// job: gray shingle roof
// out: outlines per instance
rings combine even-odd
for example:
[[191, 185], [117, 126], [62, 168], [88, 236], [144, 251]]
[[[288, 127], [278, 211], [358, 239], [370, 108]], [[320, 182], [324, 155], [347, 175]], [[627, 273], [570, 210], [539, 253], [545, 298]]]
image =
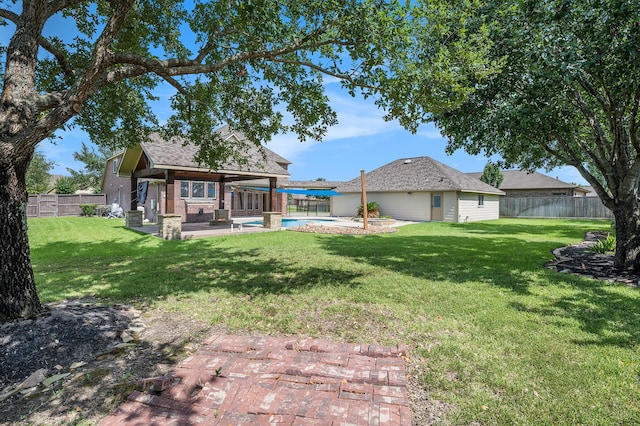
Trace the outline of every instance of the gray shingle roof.
[[303, 188], [307, 189], [311, 188], [316, 189], [332, 189], [340, 185], [346, 184], [342, 181], [315, 181], [317, 180], [309, 181], [296, 181], [290, 180], [284, 182], [283, 185], [288, 188]]
[[[475, 192], [504, 195], [503, 192], [477, 179], [426, 156], [396, 160], [370, 172], [365, 175], [367, 192], [435, 191], [454, 191]], [[358, 177], [350, 181], [338, 186], [335, 191], [343, 193], [361, 192], [361, 179]]]
[[[503, 190], [545, 189], [562, 189], [577, 188], [576, 185], [564, 182], [558, 179], [536, 172], [530, 172], [523, 170], [506, 170], [501, 172], [504, 178], [499, 188]], [[482, 172], [476, 172], [467, 174], [479, 179], [482, 176]]]
[[[190, 143], [185, 145], [186, 139], [182, 138], [174, 138], [170, 141], [162, 139], [159, 134], [150, 134], [148, 142], [143, 142], [142, 146], [150, 161], [153, 168], [171, 168], [208, 170], [206, 166], [200, 165], [194, 160], [198, 148]], [[263, 146], [265, 154], [264, 159], [257, 146], [248, 141], [247, 145], [248, 149], [243, 149], [243, 155], [249, 161], [246, 165], [238, 163], [230, 159], [220, 166], [219, 170], [239, 172], [264, 173], [272, 175], [289, 176], [286, 166], [292, 163]], [[246, 141], [246, 137], [242, 133], [230, 130], [228, 126], [224, 126], [216, 130], [227, 143], [234, 143], [236, 137], [239, 141]]]

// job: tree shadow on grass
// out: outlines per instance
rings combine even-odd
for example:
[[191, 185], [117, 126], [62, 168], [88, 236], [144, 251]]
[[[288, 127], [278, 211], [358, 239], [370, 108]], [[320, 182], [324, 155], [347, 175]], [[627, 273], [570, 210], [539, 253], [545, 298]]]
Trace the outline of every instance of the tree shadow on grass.
[[604, 229], [610, 229], [611, 220], [586, 220], [564, 221], [557, 223], [548, 219], [529, 219], [521, 221], [517, 219], [503, 219], [505, 220], [483, 222], [463, 223], [447, 223], [448, 227], [461, 230], [471, 235], [484, 234], [510, 235], [529, 234], [535, 227], [538, 220], [544, 228], [545, 232], [563, 238], [574, 238], [576, 233], [580, 234], [598, 227]]
[[34, 265], [39, 294], [43, 300], [50, 300], [87, 295], [109, 298], [155, 298], [167, 296], [177, 296], [210, 290], [222, 290], [238, 294], [289, 294], [309, 287], [329, 285], [352, 286], [362, 274], [332, 268], [330, 264], [325, 267], [301, 267], [298, 263], [290, 264], [269, 255], [268, 251], [259, 249], [242, 249], [223, 247], [214, 239], [191, 240], [187, 243], [183, 241], [160, 241], [159, 246], [146, 246], [142, 243], [153, 237], [144, 237], [137, 241], [124, 243], [114, 240], [80, 244], [63, 242], [56, 242], [54, 247], [41, 246], [42, 250], [48, 252], [55, 248], [55, 259], [38, 258]]
[[[531, 273], [537, 271], [545, 261], [551, 260], [550, 242], [529, 242], [507, 236], [497, 237], [493, 236], [487, 240], [456, 235], [393, 235], [371, 235], [364, 238], [356, 236], [338, 236], [324, 239], [323, 243], [326, 250], [335, 255], [350, 258], [357, 262], [362, 262], [414, 277], [434, 281], [443, 281], [456, 284], [463, 284], [467, 282], [489, 282], [520, 294], [529, 294], [528, 288], [532, 281]], [[518, 263], [512, 260], [514, 255], [518, 258]]]
[[[469, 229], [469, 236], [453, 235], [406, 235], [398, 234], [361, 236], [331, 236], [323, 240], [324, 248], [333, 254], [351, 258], [357, 262], [363, 262], [413, 277], [434, 281], [441, 281], [447, 285], [462, 285], [473, 282], [481, 282], [508, 290], [519, 296], [535, 296], [536, 307], [529, 307], [519, 300], [511, 303], [514, 309], [538, 315], [546, 320], [560, 324], [568, 318], [577, 321], [583, 331], [589, 334], [590, 338], [574, 341], [578, 344], [627, 347], [637, 345], [640, 338], [640, 295], [637, 288], [576, 276], [570, 276], [546, 269], [543, 264], [553, 258], [551, 250], [566, 245], [560, 241], [536, 242], [518, 238], [518, 234], [531, 234], [531, 226], [509, 225], [502, 231], [497, 224], [474, 224]], [[559, 228], [560, 233], [568, 237], [575, 236], [575, 230], [566, 232]], [[548, 286], [545, 292], [534, 291], [534, 287], [540, 285]], [[485, 241], [477, 234], [492, 234]], [[557, 286], [558, 292], [553, 292], [553, 286]]]
[[578, 338], [572, 339], [573, 343], [587, 346], [596, 345], [629, 348], [638, 346], [640, 339], [640, 296], [636, 288], [630, 288], [624, 284], [618, 284], [578, 277], [568, 280], [559, 277], [553, 280], [564, 284], [573, 282], [573, 293], [559, 297], [541, 297], [543, 302], [540, 306], [532, 307], [516, 302], [511, 303], [515, 309], [539, 316], [547, 321], [556, 322], [559, 326], [568, 319], [577, 321], [581, 330], [588, 334], [589, 338]]

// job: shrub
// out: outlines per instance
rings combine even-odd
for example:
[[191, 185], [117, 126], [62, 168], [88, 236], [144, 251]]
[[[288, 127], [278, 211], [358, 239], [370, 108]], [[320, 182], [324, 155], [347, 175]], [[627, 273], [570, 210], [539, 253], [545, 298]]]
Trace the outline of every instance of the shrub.
[[80, 207], [82, 216], [94, 216], [96, 213], [97, 205], [95, 204], [81, 204]]
[[616, 237], [611, 234], [607, 234], [607, 237], [604, 239], [599, 239], [594, 245], [591, 250], [596, 253], [603, 254], [613, 252], [615, 251], [616, 241]]
[[[372, 218], [376, 218], [380, 216], [379, 207], [378, 203], [371, 201], [373, 202], [367, 202], [367, 217]], [[364, 215], [364, 208], [363, 204], [360, 204], [358, 208], [357, 217], [363, 217]]]

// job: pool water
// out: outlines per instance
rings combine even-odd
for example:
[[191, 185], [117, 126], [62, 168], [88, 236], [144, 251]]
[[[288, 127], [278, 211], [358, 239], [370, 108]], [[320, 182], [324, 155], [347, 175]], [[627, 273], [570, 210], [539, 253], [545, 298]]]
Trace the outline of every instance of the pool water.
[[[331, 222], [335, 219], [302, 219], [282, 218], [282, 228], [291, 228], [300, 227], [305, 225], [309, 223], [318, 222]], [[253, 221], [244, 223], [244, 225], [258, 225], [262, 226], [264, 221]]]

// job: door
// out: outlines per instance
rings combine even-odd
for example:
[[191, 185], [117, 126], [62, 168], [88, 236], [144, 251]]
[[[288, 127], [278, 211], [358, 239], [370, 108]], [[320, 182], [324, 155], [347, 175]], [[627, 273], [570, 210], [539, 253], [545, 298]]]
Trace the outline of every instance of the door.
[[442, 193], [431, 193], [431, 221], [443, 221], [442, 198]]

